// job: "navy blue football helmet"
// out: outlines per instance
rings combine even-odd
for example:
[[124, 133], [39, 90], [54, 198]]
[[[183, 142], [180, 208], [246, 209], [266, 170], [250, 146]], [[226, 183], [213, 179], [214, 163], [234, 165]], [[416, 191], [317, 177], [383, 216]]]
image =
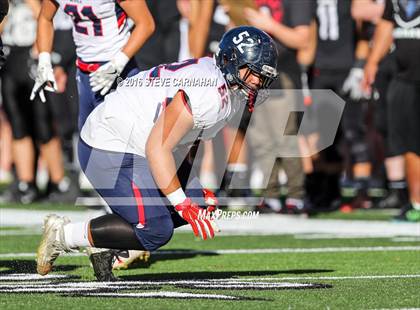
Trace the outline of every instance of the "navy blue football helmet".
[[[278, 74], [276, 68], [277, 64], [278, 54], [274, 41], [268, 34], [254, 27], [246, 26], [241, 26], [232, 29], [225, 33], [219, 44], [219, 49], [215, 57], [217, 65], [222, 72], [231, 90], [232, 89], [240, 89], [244, 91], [247, 97], [248, 107], [252, 110], [258, 94], [258, 90], [250, 86], [245, 82], [249, 74], [254, 74], [260, 77], [262, 83], [260, 88], [264, 89], [269, 87], [272, 82], [277, 78]], [[245, 68], [249, 69], [243, 78], [240, 77], [239, 70]]]

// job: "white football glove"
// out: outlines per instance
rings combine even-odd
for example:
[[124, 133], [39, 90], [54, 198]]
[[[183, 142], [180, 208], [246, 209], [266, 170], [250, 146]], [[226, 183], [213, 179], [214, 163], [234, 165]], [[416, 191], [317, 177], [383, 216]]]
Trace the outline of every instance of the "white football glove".
[[46, 52], [41, 52], [38, 57], [38, 61], [37, 74], [35, 79], [35, 83], [30, 96], [30, 100], [34, 100], [34, 99], [38, 94], [42, 102], [46, 102], [45, 94], [44, 93], [44, 89], [51, 92], [55, 92], [58, 90], [53, 71], [51, 61], [51, 57], [50, 53]]
[[344, 94], [349, 94], [350, 98], [356, 101], [357, 101], [363, 98], [364, 99], [368, 99], [370, 95], [366, 93], [362, 88], [362, 84], [361, 84], [364, 77], [364, 72], [363, 68], [357, 67], [353, 67], [350, 71], [350, 72], [343, 85], [342, 90]]
[[124, 53], [120, 51], [112, 60], [99, 67], [96, 71], [90, 74], [90, 84], [92, 88], [92, 91], [96, 92], [101, 90], [100, 94], [103, 96], [109, 91], [117, 77], [120, 75], [127, 63], [128, 63], [129, 59]]

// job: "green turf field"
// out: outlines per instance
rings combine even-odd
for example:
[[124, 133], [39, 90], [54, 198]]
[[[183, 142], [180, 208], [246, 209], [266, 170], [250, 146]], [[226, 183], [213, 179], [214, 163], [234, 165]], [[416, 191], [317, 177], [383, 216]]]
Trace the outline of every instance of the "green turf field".
[[116, 272], [121, 281], [114, 284], [103, 284], [95, 282], [88, 258], [83, 255], [58, 257], [53, 277], [61, 274], [62, 278], [31, 279], [35, 273], [34, 253], [40, 237], [39, 230], [15, 227], [0, 229], [0, 309], [30, 308], [35, 309], [122, 309], [195, 309], [200, 308], [219, 309], [388, 309], [420, 307], [420, 243], [418, 238], [382, 239], [363, 238], [351, 239], [308, 239], [291, 236], [222, 236], [210, 241], [197, 241], [190, 233], [177, 233], [169, 244], [163, 248], [161, 254], [154, 254], [147, 265]]

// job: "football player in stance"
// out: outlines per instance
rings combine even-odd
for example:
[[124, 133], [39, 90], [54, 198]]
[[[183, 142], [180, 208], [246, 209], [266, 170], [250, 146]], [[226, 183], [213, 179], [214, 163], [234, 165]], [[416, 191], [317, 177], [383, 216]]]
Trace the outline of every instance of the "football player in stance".
[[170, 241], [175, 227], [190, 224], [195, 236], [199, 236], [203, 239], [213, 238], [216, 229], [213, 213], [216, 202], [212, 193], [202, 188], [197, 178], [190, 175], [191, 161], [186, 150], [198, 140], [211, 139], [239, 109], [241, 104], [247, 104], [250, 109], [259, 101], [258, 90], [267, 88], [277, 76], [276, 66], [277, 50], [270, 36], [257, 28], [244, 26], [232, 29], [225, 34], [219, 44], [219, 51], [214, 58], [206, 57], [158, 66], [126, 79], [89, 116], [81, 131], [78, 154], [82, 168], [95, 188], [112, 209], [113, 213], [80, 223], [70, 223], [69, 219], [50, 214], [45, 220], [43, 236], [37, 252], [37, 272], [42, 275], [49, 273], [55, 260], [61, 253], [82, 247], [98, 248], [89, 255], [97, 280], [108, 281], [114, 279], [112, 272], [113, 249], [142, 250], [154, 251]]
[[[31, 95], [31, 101], [38, 95], [45, 102], [44, 90], [51, 91], [57, 90], [51, 63], [51, 56], [53, 37], [53, 19], [59, 7], [73, 19], [73, 37], [76, 47], [77, 59], [76, 63], [77, 69], [76, 75], [79, 98], [79, 117], [78, 124], [80, 130], [92, 110], [104, 100], [104, 96], [112, 89], [116, 87], [117, 76], [123, 78], [137, 74], [139, 70], [133, 57], [154, 31], [155, 23], [144, 0], [83, 0], [79, 1], [59, 0], [44, 0], [42, 4], [41, 12], [38, 19], [37, 46], [39, 51], [37, 76]], [[128, 258], [130, 261], [151, 254], [133, 250]], [[127, 258], [121, 257], [121, 261], [116, 261], [117, 267], [127, 265]], [[128, 17], [134, 24], [133, 30], [129, 22]]]

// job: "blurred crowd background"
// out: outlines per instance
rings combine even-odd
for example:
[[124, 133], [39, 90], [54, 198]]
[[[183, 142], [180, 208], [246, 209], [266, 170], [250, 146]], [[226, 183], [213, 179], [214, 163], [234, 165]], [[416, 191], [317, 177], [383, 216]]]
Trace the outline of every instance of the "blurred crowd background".
[[[407, 219], [404, 210], [410, 204], [407, 188], [404, 150], [389, 142], [390, 130], [388, 92], [397, 72], [395, 57], [392, 48], [382, 62], [372, 91], [368, 94], [360, 86], [363, 76], [363, 70], [377, 22], [381, 19], [385, 5], [385, 0], [152, 0], [146, 1], [157, 25], [155, 32], [135, 57], [140, 70], [144, 70], [160, 64], [211, 55], [217, 51], [218, 42], [227, 28], [243, 24], [251, 25], [266, 31], [275, 39], [279, 49], [278, 69], [281, 74], [274, 88], [300, 90], [285, 93], [279, 100], [304, 104], [303, 113], [324, 114], [311, 89], [331, 89], [347, 103], [333, 144], [312, 156], [277, 158], [273, 168], [270, 158], [280, 148], [288, 148], [281, 136], [297, 132], [302, 114], [297, 113], [284, 132], [277, 125], [278, 115], [284, 112], [277, 105], [258, 106], [252, 120], [246, 110], [238, 122], [239, 128], [227, 128], [211, 142], [202, 143], [200, 178], [204, 186], [216, 191], [230, 208], [255, 208], [262, 212], [302, 214], [314, 214], [339, 210], [348, 211], [359, 208], [401, 209], [400, 219]], [[94, 195], [79, 169], [75, 149], [77, 139], [78, 99], [75, 76], [75, 48], [72, 38], [72, 20], [60, 10], [54, 20], [55, 34], [52, 58], [58, 93], [47, 95], [47, 103], [29, 100], [37, 65], [36, 37], [37, 21], [41, 0], [10, 0], [8, 15], [1, 24], [1, 36], [4, 46], [5, 61], [1, 73], [0, 124], [0, 203], [74, 203], [77, 197]], [[313, 124], [299, 138], [300, 150], [316, 149], [322, 127], [330, 124]], [[215, 164], [215, 158], [224, 156], [228, 162], [227, 170]], [[269, 179], [267, 187], [261, 189], [259, 185], [265, 177]], [[261, 197], [252, 201], [248, 197]]]

